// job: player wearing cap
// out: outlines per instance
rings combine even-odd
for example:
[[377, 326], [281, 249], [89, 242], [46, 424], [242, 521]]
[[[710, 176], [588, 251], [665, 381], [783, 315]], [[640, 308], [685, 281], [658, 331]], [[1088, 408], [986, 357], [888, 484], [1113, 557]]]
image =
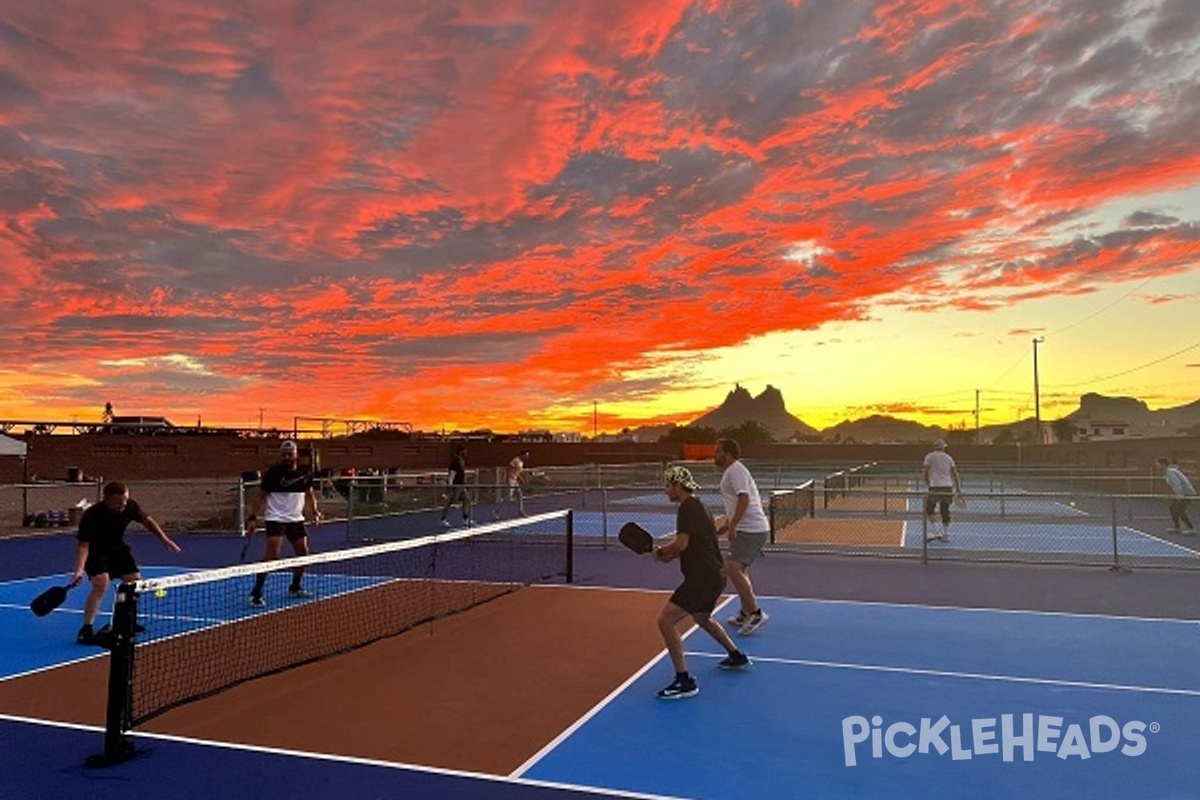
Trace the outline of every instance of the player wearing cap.
[[[260, 491], [254, 502], [246, 521], [248, 535], [252, 534], [261, 513], [265, 528], [266, 546], [262, 561], [276, 560], [280, 557], [284, 538], [288, 539], [296, 556], [306, 556], [309, 551], [304, 512], [306, 508], [310, 509], [314, 521], [319, 520], [320, 516], [310, 471], [298, 465], [298, 447], [294, 441], [286, 440], [280, 446], [280, 461], [268, 468], [260, 483]], [[266, 604], [263, 594], [267, 573], [260, 573], [256, 578], [249, 600], [251, 606], [263, 608]], [[289, 594], [292, 598], [304, 598], [312, 596], [302, 586], [303, 567], [293, 568]]]
[[[949, 541], [949, 527], [951, 520], [950, 505], [955, 496], [961, 493], [961, 480], [954, 460], [946, 451], [946, 442], [939, 437], [933, 444], [934, 449], [924, 457], [922, 473], [924, 482], [927, 488], [924, 509], [929, 525], [929, 530], [926, 536], [927, 540]], [[940, 527], [937, 512], [940, 508]]]
[[661, 699], [670, 700], [694, 697], [699, 691], [697, 682], [688, 670], [682, 638], [677, 625], [689, 617], [727, 651], [727, 656], [717, 664], [721, 669], [742, 669], [750, 666], [750, 659], [732, 641], [722, 626], [710, 617], [725, 588], [724, 564], [718, 542], [715, 523], [711, 514], [694, 493], [700, 488], [687, 468], [675, 466], [664, 472], [665, 491], [669, 499], [678, 506], [674, 540], [653, 550], [655, 558], [664, 564], [678, 558], [684, 580], [671, 596], [658, 617], [657, 625], [675, 670], [675, 680], [656, 695]]

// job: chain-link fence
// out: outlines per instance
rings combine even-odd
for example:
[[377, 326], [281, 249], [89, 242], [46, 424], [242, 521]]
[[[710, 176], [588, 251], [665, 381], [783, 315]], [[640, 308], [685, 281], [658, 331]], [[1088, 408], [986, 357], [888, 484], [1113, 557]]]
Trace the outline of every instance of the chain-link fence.
[[[920, 474], [912, 465], [802, 465], [748, 461], [772, 520], [771, 547], [807, 553], [910, 558], [931, 560], [1011, 561], [1200, 569], [1200, 543], [1195, 535], [1173, 530], [1165, 484], [1158, 475], [1121, 471], [993, 468], [987, 465], [960, 465], [962, 494], [926, 514], [927, 499]], [[624, 465], [594, 465], [528, 470], [523, 477], [521, 504], [510, 500], [503, 467], [469, 470], [466, 489], [477, 519], [490, 519], [497, 510], [509, 514], [575, 508], [578, 544], [612, 545], [621, 523], [637, 519], [659, 534], [673, 529], [674, 509], [662, 491], [662, 463]], [[321, 475], [315, 484], [326, 524], [342, 524], [347, 542], [431, 533], [450, 495], [445, 471]], [[257, 473], [233, 479], [152, 481], [130, 484], [131, 496], [171, 532], [241, 534], [246, 513], [258, 491]], [[101, 485], [85, 482], [0, 486], [0, 533], [34, 532], [74, 526], [83, 507], [100, 499]], [[708, 461], [687, 463], [702, 486], [701, 499], [718, 514], [720, 471]]]

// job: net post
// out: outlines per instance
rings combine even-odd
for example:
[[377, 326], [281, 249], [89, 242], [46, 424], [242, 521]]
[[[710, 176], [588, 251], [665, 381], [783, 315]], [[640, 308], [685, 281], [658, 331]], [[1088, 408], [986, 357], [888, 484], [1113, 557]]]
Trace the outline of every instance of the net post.
[[573, 583], [574, 563], [574, 513], [572, 509], [568, 509], [566, 515], [566, 557], [565, 582], [569, 584]]
[[123, 583], [118, 586], [114, 610], [109, 662], [109, 676], [107, 692], [104, 744], [103, 754], [90, 757], [87, 761], [88, 766], [99, 767], [119, 764], [136, 756], [134, 745], [124, 734], [131, 726], [131, 708], [132, 698], [130, 689], [133, 677], [134, 653], [134, 629], [137, 613], [137, 597], [132, 584]]

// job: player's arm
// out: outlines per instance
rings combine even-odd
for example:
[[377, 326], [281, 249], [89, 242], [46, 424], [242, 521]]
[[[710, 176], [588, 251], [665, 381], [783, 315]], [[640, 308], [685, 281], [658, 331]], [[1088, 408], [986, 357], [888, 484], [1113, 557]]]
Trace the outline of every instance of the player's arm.
[[155, 519], [143, 512], [139, 521], [145, 528], [153, 533], [163, 544], [168, 550], [178, 553], [181, 549], [166, 533]]
[[959, 473], [956, 466], [951, 466], [951, 472], [954, 488], [954, 492], [957, 494], [961, 493], [961, 481]]
[[72, 578], [68, 585], [73, 588], [84, 580], [84, 569], [90, 549], [89, 541], [79, 541], [77, 546], [74, 566], [72, 573]]
[[246, 524], [247, 533], [254, 531], [260, 513], [265, 505], [267, 497], [267, 492], [261, 488], [247, 509]]
[[654, 552], [656, 559], [663, 562], [668, 562], [678, 557], [683, 551], [687, 549], [689, 542], [689, 535], [684, 532], [676, 532], [672, 540], [666, 544], [656, 548]]
[[321, 513], [319, 509], [314, 489], [310, 486], [306, 491], [306, 502], [311, 511], [313, 519], [318, 521], [321, 517]]
[[922, 473], [924, 483], [928, 489], [930, 487], [931, 473], [931, 469], [928, 463], [923, 464]]
[[725, 526], [727, 530], [728, 539], [733, 540], [736, 536], [737, 526], [743, 516], [748, 508], [750, 501], [748, 492], [739, 492], [733, 513], [726, 519]]

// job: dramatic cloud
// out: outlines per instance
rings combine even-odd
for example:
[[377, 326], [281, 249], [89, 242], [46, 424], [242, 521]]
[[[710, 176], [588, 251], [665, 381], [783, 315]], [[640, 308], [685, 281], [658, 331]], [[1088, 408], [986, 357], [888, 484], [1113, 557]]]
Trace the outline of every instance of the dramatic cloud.
[[[835, 352], [846, 330], [855, 341], [906, 336], [897, 319], [996, 331], [1022, 327], [999, 311], [1037, 309], [1031, 328], [1055, 328], [1050, 313], [1085, 317], [1095, 305], [1072, 307], [1128, 283], [1159, 280], [1159, 291], [1123, 294], [1123, 324], [1147, 327], [1195, 299], [1200, 267], [1200, 18], [1190, 0], [787, 1], [645, 0], [383, 0], [379, 2], [46, 0], [0, 6], [0, 327], [10, 345], [0, 363], [0, 417], [95, 415], [107, 400], [122, 410], [245, 424], [266, 407], [278, 423], [299, 414], [409, 420], [419, 427], [590, 428], [596, 402], [623, 410], [614, 427], [699, 413], [732, 385], [761, 375], [782, 388], [794, 413], [835, 417], [835, 403], [936, 420], [948, 412], [937, 398], [996, 378], [969, 347], [947, 354], [923, 398], [906, 385], [877, 385], [885, 348], [843, 350], [844, 401], [818, 395], [763, 343], [811, 333], [810, 346]], [[1163, 403], [1195, 400], [1193, 388], [1138, 376]], [[1152, 342], [1145, 354], [1121, 353], [1130, 368], [1162, 356]], [[937, 341], [912, 340], [909, 349], [937, 355]], [[1094, 340], [1070, 368], [1096, 356]]]

